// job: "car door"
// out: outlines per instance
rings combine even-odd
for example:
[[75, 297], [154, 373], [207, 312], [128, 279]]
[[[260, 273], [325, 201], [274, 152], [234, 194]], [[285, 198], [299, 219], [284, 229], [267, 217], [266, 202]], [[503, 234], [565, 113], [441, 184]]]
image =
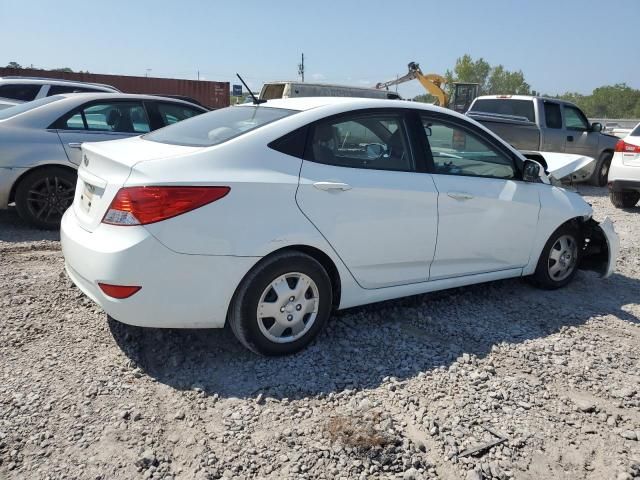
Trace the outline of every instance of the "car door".
[[470, 123], [446, 114], [430, 113], [421, 114], [425, 137], [431, 157], [429, 164], [433, 172], [432, 176], [438, 191], [438, 236], [435, 254], [430, 271], [430, 280], [447, 278], [521, 268], [528, 264], [535, 235], [540, 204], [536, 185], [519, 181], [519, 172], [509, 151], [488, 134]]
[[543, 100], [543, 107], [544, 119], [540, 122], [541, 126], [541, 151], [565, 153], [566, 133], [563, 127], [562, 112], [560, 103], [546, 100]]
[[566, 137], [566, 153], [571, 153], [593, 157], [598, 149], [598, 141], [599, 133], [591, 131], [590, 125], [587, 119], [581, 110], [571, 105], [563, 104], [563, 113]]
[[437, 191], [430, 175], [416, 172], [417, 152], [412, 149], [407, 127], [409, 119], [400, 111], [386, 109], [379, 111], [357, 111], [324, 120], [310, 126], [296, 199], [301, 210], [332, 246], [361, 286], [369, 289], [427, 281], [430, 264], [434, 255], [437, 231]]
[[73, 163], [79, 166], [81, 159], [80, 145], [84, 142], [96, 142], [124, 138], [142, 134], [150, 131], [149, 120], [142, 102], [138, 101], [93, 101], [71, 111], [56, 122], [55, 127], [69, 159]]

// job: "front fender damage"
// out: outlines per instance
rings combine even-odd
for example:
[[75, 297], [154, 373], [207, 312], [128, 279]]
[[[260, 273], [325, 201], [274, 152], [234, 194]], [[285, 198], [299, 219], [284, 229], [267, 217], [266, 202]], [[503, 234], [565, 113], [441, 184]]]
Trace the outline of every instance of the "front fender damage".
[[579, 268], [585, 270], [591, 270], [597, 272], [604, 278], [609, 277], [615, 269], [615, 265], [619, 250], [619, 238], [614, 228], [611, 220], [607, 217], [603, 222], [599, 223], [591, 218], [581, 223], [581, 230], [583, 234], [584, 244]]

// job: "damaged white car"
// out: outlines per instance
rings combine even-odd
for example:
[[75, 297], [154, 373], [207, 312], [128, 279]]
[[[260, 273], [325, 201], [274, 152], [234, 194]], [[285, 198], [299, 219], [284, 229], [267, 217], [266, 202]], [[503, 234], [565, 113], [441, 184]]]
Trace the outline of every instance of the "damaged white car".
[[487, 129], [467, 117], [429, 105], [390, 100], [338, 98], [303, 98], [269, 101], [217, 110], [137, 138], [83, 145], [74, 204], [63, 216], [61, 234], [67, 272], [76, 285], [117, 320], [138, 326], [188, 328], [223, 327], [227, 321], [242, 344], [256, 352], [271, 355], [293, 353], [308, 344], [324, 326], [333, 310], [389, 299], [505, 278], [527, 276], [542, 288], [558, 288], [570, 282], [579, 268], [593, 269], [606, 277], [613, 271], [619, 243], [610, 221], [594, 222], [591, 207], [576, 193], [551, 184], [540, 164], [525, 157]]

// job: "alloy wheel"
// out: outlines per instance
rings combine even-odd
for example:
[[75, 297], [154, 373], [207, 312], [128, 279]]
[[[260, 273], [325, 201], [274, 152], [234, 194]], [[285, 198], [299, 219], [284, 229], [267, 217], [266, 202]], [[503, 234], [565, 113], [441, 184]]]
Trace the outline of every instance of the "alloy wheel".
[[29, 210], [35, 218], [44, 222], [55, 222], [59, 221], [66, 210], [72, 203], [74, 198], [75, 186], [66, 179], [58, 176], [48, 176], [38, 180], [31, 185], [27, 193], [27, 205]]

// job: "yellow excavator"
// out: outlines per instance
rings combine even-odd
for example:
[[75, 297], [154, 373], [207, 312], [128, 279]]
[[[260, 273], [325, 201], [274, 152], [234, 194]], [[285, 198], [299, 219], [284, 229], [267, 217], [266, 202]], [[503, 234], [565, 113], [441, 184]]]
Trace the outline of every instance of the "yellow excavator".
[[476, 83], [465, 83], [457, 82], [453, 84], [453, 96], [451, 100], [442, 85], [448, 82], [443, 76], [436, 74], [423, 74], [417, 62], [410, 62], [408, 65], [408, 74], [393, 80], [376, 84], [375, 89], [387, 89], [388, 91], [389, 87], [401, 84], [412, 80], [417, 79], [426, 90], [437, 99], [439, 105], [463, 113], [467, 111], [471, 103], [478, 95], [479, 85]]

